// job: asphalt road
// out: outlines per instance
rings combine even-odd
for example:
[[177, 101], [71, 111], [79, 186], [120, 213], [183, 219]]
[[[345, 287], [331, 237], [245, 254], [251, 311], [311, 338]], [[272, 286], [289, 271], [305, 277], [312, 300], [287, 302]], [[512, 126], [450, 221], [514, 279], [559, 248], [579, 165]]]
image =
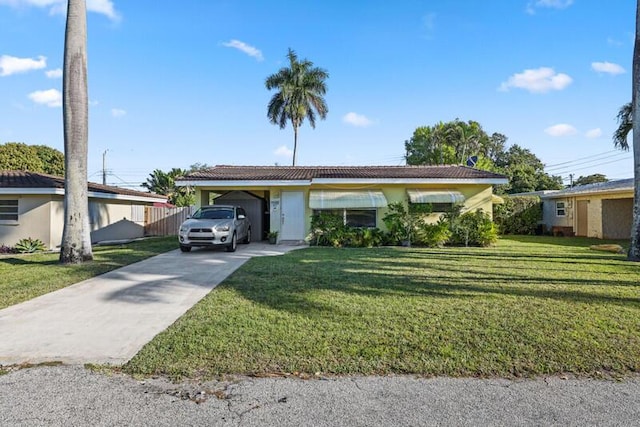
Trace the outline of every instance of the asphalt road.
[[18, 370], [0, 377], [0, 426], [155, 426], [365, 426], [496, 425], [629, 426], [640, 425], [640, 376], [621, 381], [580, 379], [544, 378], [534, 380], [466, 379], [441, 378], [423, 379], [407, 376], [385, 377], [359, 377], [304, 380], [291, 378], [244, 378], [228, 382], [188, 383], [174, 384], [162, 379], [138, 381], [126, 376], [95, 373], [78, 366], [56, 366]]

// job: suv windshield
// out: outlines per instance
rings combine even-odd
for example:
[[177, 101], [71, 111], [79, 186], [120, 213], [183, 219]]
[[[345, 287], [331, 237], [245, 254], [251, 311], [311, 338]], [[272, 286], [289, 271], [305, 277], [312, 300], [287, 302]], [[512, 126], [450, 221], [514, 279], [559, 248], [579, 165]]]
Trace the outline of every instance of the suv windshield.
[[208, 208], [210, 209], [200, 210], [196, 211], [192, 217], [192, 218], [197, 219], [233, 219], [234, 215], [233, 213], [233, 209], [227, 208], [215, 208], [217, 209]]

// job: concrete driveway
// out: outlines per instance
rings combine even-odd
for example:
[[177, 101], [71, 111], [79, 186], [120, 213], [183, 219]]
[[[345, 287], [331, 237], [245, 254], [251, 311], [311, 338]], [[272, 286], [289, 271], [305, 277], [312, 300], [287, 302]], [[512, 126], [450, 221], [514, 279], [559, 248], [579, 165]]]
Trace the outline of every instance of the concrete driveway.
[[260, 243], [239, 246], [236, 253], [228, 253], [223, 250], [195, 250], [189, 253], [173, 251], [127, 266], [17, 305], [0, 310], [0, 365], [57, 361], [69, 364], [97, 363], [118, 365], [127, 362], [151, 339], [170, 325], [234, 271], [252, 257], [281, 255], [300, 246], [271, 245]]

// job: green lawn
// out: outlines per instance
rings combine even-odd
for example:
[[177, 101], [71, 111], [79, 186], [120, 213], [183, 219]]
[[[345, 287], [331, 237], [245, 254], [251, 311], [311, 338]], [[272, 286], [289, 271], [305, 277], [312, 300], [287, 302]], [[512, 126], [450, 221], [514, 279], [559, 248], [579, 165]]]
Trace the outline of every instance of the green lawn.
[[98, 247], [94, 248], [94, 261], [82, 265], [64, 266], [58, 264], [59, 253], [46, 253], [23, 255], [0, 255], [0, 309], [53, 291], [126, 265], [131, 264], [161, 253], [176, 249], [178, 245], [176, 236], [163, 238], [155, 238], [133, 242], [125, 245]]
[[568, 372], [583, 375], [622, 375], [640, 371], [640, 264], [626, 262], [623, 255], [591, 251], [587, 245], [603, 241], [573, 238], [507, 237], [491, 248], [452, 248], [438, 249], [402, 248], [353, 249], [307, 248], [278, 257], [253, 258], [150, 344], [123, 368], [131, 374], [163, 374], [175, 377], [213, 377], [225, 374], [255, 374], [280, 373], [367, 374], [412, 373], [425, 375], [484, 376], [527, 376]]

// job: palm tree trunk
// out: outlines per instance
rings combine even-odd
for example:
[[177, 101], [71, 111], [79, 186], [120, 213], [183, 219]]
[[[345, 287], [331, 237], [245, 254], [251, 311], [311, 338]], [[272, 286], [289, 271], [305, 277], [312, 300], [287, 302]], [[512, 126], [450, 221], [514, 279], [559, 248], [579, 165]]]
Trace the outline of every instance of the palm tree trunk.
[[635, 41], [633, 59], [632, 94], [633, 140], [634, 166], [634, 197], [633, 220], [631, 234], [631, 242], [628, 255], [628, 259], [634, 261], [640, 261], [640, 104], [640, 4], [640, 0], [637, 0], [636, 7], [636, 26]]
[[294, 130], [294, 142], [293, 157], [293, 161], [292, 166], [296, 166], [297, 147], [298, 133], [298, 126], [294, 124], [293, 126]]
[[63, 110], [65, 166], [64, 226], [61, 246], [60, 263], [80, 263], [93, 259], [90, 237], [88, 206], [87, 161], [88, 143], [88, 97], [86, 39], [86, 0], [68, 0], [67, 17], [65, 36], [63, 78]]

